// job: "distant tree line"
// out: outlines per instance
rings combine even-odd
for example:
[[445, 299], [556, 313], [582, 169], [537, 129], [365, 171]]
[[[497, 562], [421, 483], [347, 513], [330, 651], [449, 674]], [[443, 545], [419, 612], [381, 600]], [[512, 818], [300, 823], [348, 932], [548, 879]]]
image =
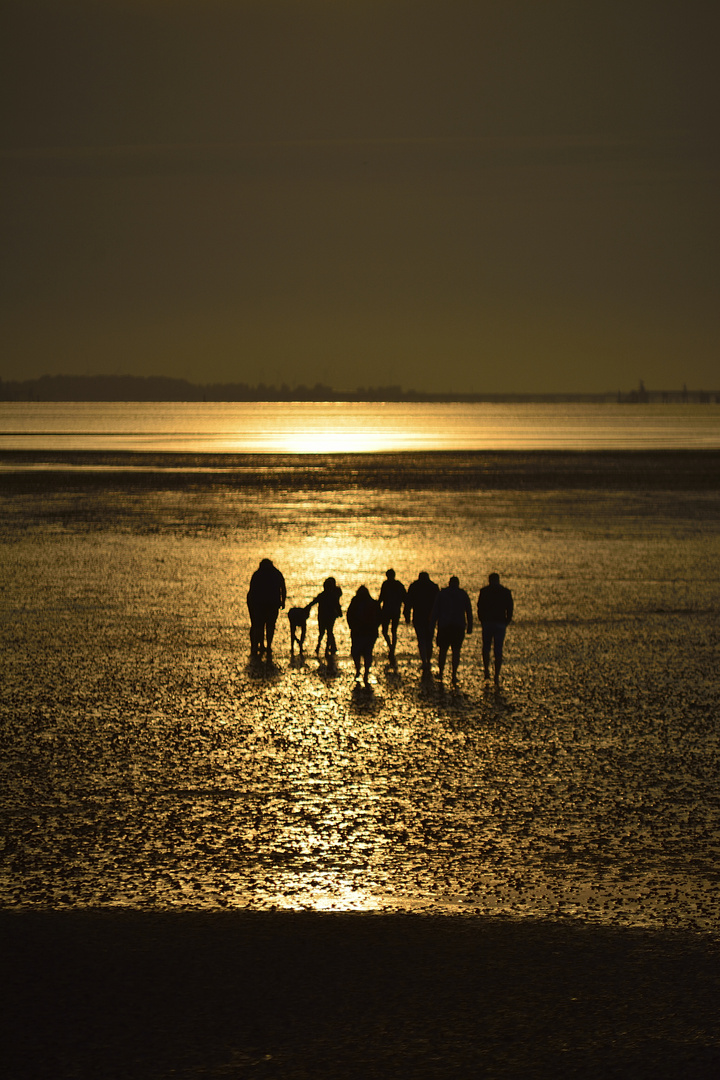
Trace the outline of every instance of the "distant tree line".
[[159, 376], [105, 375], [45, 375], [39, 378], [19, 381], [0, 381], [0, 400], [24, 402], [242, 402], [339, 402], [522, 402], [551, 403], [574, 402], [619, 402], [636, 403], [668, 401], [720, 402], [720, 392], [690, 391], [648, 391], [642, 382], [637, 390], [599, 393], [437, 393], [403, 389], [400, 385], [362, 387], [349, 391], [337, 390], [323, 383], [305, 386], [230, 383], [194, 384], [185, 379]]
[[21, 401], [154, 402], [193, 402], [294, 401], [336, 400], [336, 393], [330, 388], [319, 383], [312, 387], [299, 386], [292, 389], [283, 384], [280, 388], [260, 383], [254, 386], [244, 383], [193, 384], [186, 379], [160, 376], [104, 375], [73, 376], [63, 375], [46, 375], [36, 379], [21, 381], [0, 381], [0, 399]]

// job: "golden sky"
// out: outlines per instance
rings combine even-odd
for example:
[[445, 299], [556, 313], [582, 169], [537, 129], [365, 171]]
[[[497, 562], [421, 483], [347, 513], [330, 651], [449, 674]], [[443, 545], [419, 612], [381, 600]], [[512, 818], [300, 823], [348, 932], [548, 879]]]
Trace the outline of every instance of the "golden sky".
[[719, 80], [716, 56], [720, 8], [708, 2], [414, 0], [285, 0], [62, 0], [5, 0], [0, 13], [0, 238], [0, 378], [103, 372], [176, 375], [199, 381], [329, 382], [337, 387], [397, 383], [418, 389], [496, 391], [613, 390], [632, 386], [718, 388], [718, 296]]

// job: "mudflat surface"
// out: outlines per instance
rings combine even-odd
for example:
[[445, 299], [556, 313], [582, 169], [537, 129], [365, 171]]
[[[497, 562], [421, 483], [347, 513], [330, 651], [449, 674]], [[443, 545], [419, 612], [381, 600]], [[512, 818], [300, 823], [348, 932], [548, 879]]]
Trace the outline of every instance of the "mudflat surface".
[[246, 1078], [405, 1077], [412, 1078], [479, 1077], [712, 1078], [720, 1068], [720, 971], [716, 946], [697, 936], [529, 920], [301, 913], [158, 913], [79, 911], [1, 914], [4, 980], [0, 1060], [6, 1080], [33, 1078]]
[[[109, 462], [101, 455], [67, 455], [20, 473], [23, 492], [0, 475], [2, 693], [0, 697], [0, 816], [3, 827], [0, 903], [6, 906], [364, 910], [562, 916], [615, 925], [718, 931], [720, 804], [719, 744], [720, 454], [357, 455], [353, 458], [217, 457], [225, 472], [191, 472], [201, 456], [124, 455]], [[309, 603], [330, 573], [343, 587], [343, 609], [362, 582], [376, 595], [390, 565], [406, 585], [424, 568], [442, 585], [456, 572], [473, 600], [493, 568], [515, 593], [516, 616], [508, 635], [501, 688], [483, 682], [477, 631], [465, 641], [457, 690], [421, 675], [412, 628], [401, 624], [396, 664], [378, 641], [370, 690], [354, 685], [346, 622], [337, 622], [339, 653], [332, 665], [315, 656], [316, 617], [311, 617], [305, 655], [290, 655], [287, 620], [280, 614], [272, 663], [250, 662], [246, 592], [251, 573], [266, 554], [285, 572], [289, 605]]]
[[[8, 1077], [124, 1077], [535, 1076], [700, 1077], [717, 1075], [720, 808], [719, 731], [720, 489], [717, 455], [524, 455], [320, 459], [188, 461], [182, 456], [17, 461], [6, 454], [0, 480], [0, 643], [4, 655], [0, 699], [0, 925], [5, 966], [2, 1051]], [[251, 662], [245, 596], [250, 575], [266, 555], [286, 574], [289, 604], [306, 604], [332, 573], [343, 588], [343, 608], [362, 582], [376, 595], [390, 565], [407, 585], [424, 568], [442, 585], [455, 572], [474, 601], [490, 570], [498, 570], [517, 601], [499, 689], [483, 682], [477, 632], [465, 640], [457, 689], [421, 675], [412, 630], [401, 624], [396, 664], [379, 642], [369, 690], [354, 684], [346, 623], [337, 624], [339, 654], [332, 665], [313, 654], [318, 624], [311, 618], [305, 655], [290, 655], [287, 621], [280, 617], [272, 662]]]

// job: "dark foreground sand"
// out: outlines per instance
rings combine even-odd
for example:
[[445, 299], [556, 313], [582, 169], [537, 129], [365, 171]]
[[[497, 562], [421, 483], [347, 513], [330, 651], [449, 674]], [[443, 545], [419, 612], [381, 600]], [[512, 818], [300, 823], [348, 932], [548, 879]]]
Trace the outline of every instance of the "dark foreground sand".
[[555, 922], [416, 916], [323, 915], [314, 913], [150, 913], [100, 911], [1, 912], [5, 982], [0, 1068], [6, 1080], [30, 1077], [79, 1078], [141, 1078], [520, 1077], [714, 1077], [720, 1074], [720, 972], [717, 944], [706, 937]]

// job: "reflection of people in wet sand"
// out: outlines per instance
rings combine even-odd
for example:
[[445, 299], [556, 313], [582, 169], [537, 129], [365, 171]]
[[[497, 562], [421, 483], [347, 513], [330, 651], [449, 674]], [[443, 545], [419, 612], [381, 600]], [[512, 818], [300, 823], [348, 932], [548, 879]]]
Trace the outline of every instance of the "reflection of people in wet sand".
[[452, 576], [447, 587], [439, 591], [434, 604], [431, 619], [433, 629], [436, 624], [438, 629], [437, 637], [439, 653], [439, 676], [442, 681], [448, 648], [452, 655], [452, 682], [456, 684], [461, 647], [466, 633], [472, 633], [473, 621], [472, 607], [467, 592], [459, 587], [459, 580], [457, 576]]
[[379, 598], [382, 614], [381, 621], [383, 637], [387, 643], [390, 661], [394, 660], [397, 641], [397, 630], [406, 593], [404, 585], [396, 578], [394, 569], [387, 569], [386, 578], [381, 587]]
[[284, 608], [286, 600], [286, 587], [283, 575], [268, 558], [264, 558], [252, 576], [247, 598], [251, 624], [250, 635], [252, 656], [260, 656], [265, 649], [269, 660], [271, 657], [272, 643], [279, 609]]
[[503, 656], [503, 647], [507, 625], [512, 620], [514, 605], [511, 591], [500, 584], [499, 574], [492, 572], [489, 576], [489, 584], [480, 590], [477, 608], [478, 616], [482, 629], [482, 653], [485, 679], [489, 679], [490, 650], [492, 644], [494, 656], [494, 682], [498, 685]]
[[312, 600], [309, 607], [318, 604], [318, 624], [319, 634], [315, 654], [319, 654], [323, 639], [326, 634], [326, 641], [325, 656], [329, 657], [338, 653], [334, 633], [334, 624], [336, 619], [343, 614], [340, 604], [340, 599], [343, 590], [337, 585], [334, 577], [329, 577], [324, 582], [322, 592]]
[[423, 671], [429, 671], [432, 653], [432, 641], [433, 631], [431, 618], [433, 607], [439, 591], [439, 586], [430, 579], [429, 575], [426, 571], [422, 571], [416, 580], [408, 588], [404, 608], [404, 615], [406, 622], [410, 623], [411, 619], [415, 630]]
[[372, 598], [366, 586], [362, 585], [358, 589], [347, 609], [347, 620], [351, 633], [351, 655], [355, 665], [355, 676], [359, 679], [362, 660], [364, 666], [364, 680], [366, 687], [369, 683], [369, 672], [372, 661], [373, 651], [382, 617], [380, 603]]

